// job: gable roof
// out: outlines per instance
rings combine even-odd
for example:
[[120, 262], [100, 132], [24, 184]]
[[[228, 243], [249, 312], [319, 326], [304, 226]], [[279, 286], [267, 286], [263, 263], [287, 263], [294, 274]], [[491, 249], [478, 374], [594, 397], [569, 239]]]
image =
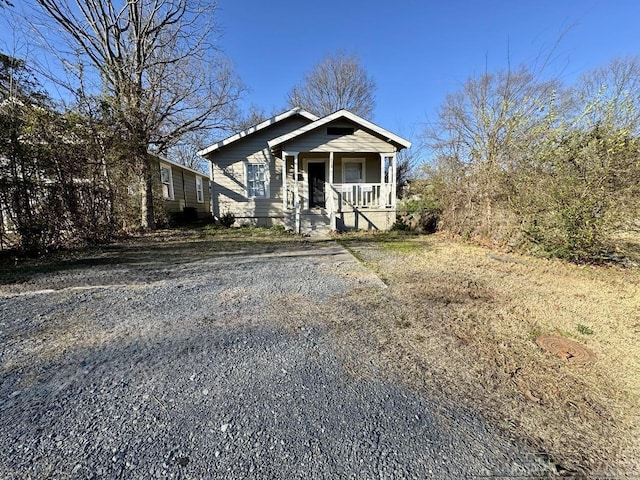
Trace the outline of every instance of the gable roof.
[[208, 174], [203, 172], [186, 166], [177, 162], [161, 156], [152, 153], [152, 155], [156, 157], [160, 163], [165, 163], [187, 171], [189, 171], [200, 176], [208, 177]]
[[268, 141], [268, 145], [271, 149], [301, 135], [311, 131], [339, 118], [345, 118], [365, 128], [374, 132], [389, 142], [394, 142], [407, 149], [411, 146], [411, 142], [403, 138], [398, 136], [391, 132], [345, 109], [341, 109], [329, 115], [316, 120], [291, 132]]
[[299, 107], [297, 107], [273, 117], [248, 129], [231, 136], [197, 152], [198, 155], [203, 156], [208, 154], [220, 148], [229, 144], [281, 121], [296, 115], [299, 115], [305, 118], [311, 122], [318, 120], [318, 117], [306, 111]]

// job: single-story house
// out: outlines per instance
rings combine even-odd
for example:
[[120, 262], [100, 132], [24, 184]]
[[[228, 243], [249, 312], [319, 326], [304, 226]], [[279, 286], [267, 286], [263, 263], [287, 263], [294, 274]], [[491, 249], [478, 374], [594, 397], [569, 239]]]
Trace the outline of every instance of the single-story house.
[[283, 225], [297, 232], [357, 229], [387, 230], [394, 224], [396, 215], [396, 156], [399, 151], [410, 146], [410, 142], [387, 130], [346, 110], [341, 110], [321, 118], [299, 108], [294, 108], [201, 150], [197, 153], [210, 161], [212, 214], [217, 218], [227, 213], [233, 214], [237, 222], [262, 226]]
[[162, 191], [163, 205], [166, 212], [170, 215], [181, 216], [186, 220], [205, 219], [211, 217], [211, 207], [210, 184], [206, 174], [165, 158], [155, 156], [158, 166], [160, 186]]

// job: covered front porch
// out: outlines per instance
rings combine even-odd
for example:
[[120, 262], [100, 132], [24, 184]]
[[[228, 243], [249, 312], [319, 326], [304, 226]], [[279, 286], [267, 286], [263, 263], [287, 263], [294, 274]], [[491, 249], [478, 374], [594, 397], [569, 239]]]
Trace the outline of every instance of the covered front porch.
[[396, 203], [396, 153], [362, 152], [299, 152], [283, 151], [281, 156], [283, 176], [283, 209], [292, 229], [298, 232], [314, 230], [316, 226], [321, 226], [323, 230], [372, 229], [385, 230], [389, 228], [395, 219]]

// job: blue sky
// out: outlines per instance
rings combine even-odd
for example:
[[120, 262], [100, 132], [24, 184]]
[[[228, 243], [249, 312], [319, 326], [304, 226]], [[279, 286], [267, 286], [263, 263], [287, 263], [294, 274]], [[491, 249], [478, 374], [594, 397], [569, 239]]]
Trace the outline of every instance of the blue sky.
[[[436, 110], [447, 94], [456, 91], [468, 77], [506, 67], [510, 58], [512, 66], [532, 63], [555, 48], [553, 59], [545, 71], [549, 75], [558, 75], [569, 83], [588, 70], [605, 64], [617, 56], [640, 54], [640, 0], [496, 0], [492, 1], [452, 0], [429, 1], [407, 0], [315, 0], [305, 1], [283, 0], [218, 0], [218, 25], [221, 31], [219, 46], [234, 63], [237, 72], [249, 89], [243, 101], [244, 105], [256, 104], [269, 113], [285, 110], [285, 94], [308, 71], [327, 54], [341, 50], [359, 55], [364, 67], [377, 83], [377, 104], [373, 120], [380, 125], [416, 142], [425, 123], [434, 118]], [[11, 52], [13, 26], [8, 15], [0, 19], [0, 46]], [[13, 0], [16, 10], [22, 11], [22, 0]], [[29, 46], [20, 43], [30, 56]]]
[[548, 53], [562, 36], [547, 71], [548, 75], [559, 75], [569, 84], [587, 70], [603, 65], [617, 56], [640, 54], [640, 2], [636, 0], [539, 0], [484, 1], [352, 0], [292, 1], [219, 0], [219, 23], [222, 30], [221, 47], [235, 63], [236, 70], [251, 90], [244, 101], [264, 107], [267, 113], [284, 106], [286, 91], [327, 54], [341, 49], [359, 55], [365, 68], [377, 81], [377, 104], [373, 121], [415, 141], [425, 122], [432, 118], [447, 94], [456, 91], [468, 77], [507, 66], [510, 57], [512, 66], [533, 63], [543, 53]]

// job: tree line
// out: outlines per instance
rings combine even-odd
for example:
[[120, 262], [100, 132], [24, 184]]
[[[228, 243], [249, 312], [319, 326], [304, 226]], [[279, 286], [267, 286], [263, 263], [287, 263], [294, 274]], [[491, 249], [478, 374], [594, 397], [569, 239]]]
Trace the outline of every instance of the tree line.
[[460, 90], [447, 96], [437, 113], [437, 120], [425, 128], [424, 139], [433, 156], [425, 170], [427, 181], [422, 187], [423, 201], [430, 215], [437, 215], [439, 229], [470, 239], [524, 249], [540, 254], [582, 262], [603, 261], [616, 255], [614, 233], [640, 229], [640, 61], [637, 56], [614, 60], [608, 65], [583, 75], [574, 85], [566, 86], [558, 79], [543, 79], [541, 74], [524, 66], [518, 69], [487, 73], [467, 80]]

